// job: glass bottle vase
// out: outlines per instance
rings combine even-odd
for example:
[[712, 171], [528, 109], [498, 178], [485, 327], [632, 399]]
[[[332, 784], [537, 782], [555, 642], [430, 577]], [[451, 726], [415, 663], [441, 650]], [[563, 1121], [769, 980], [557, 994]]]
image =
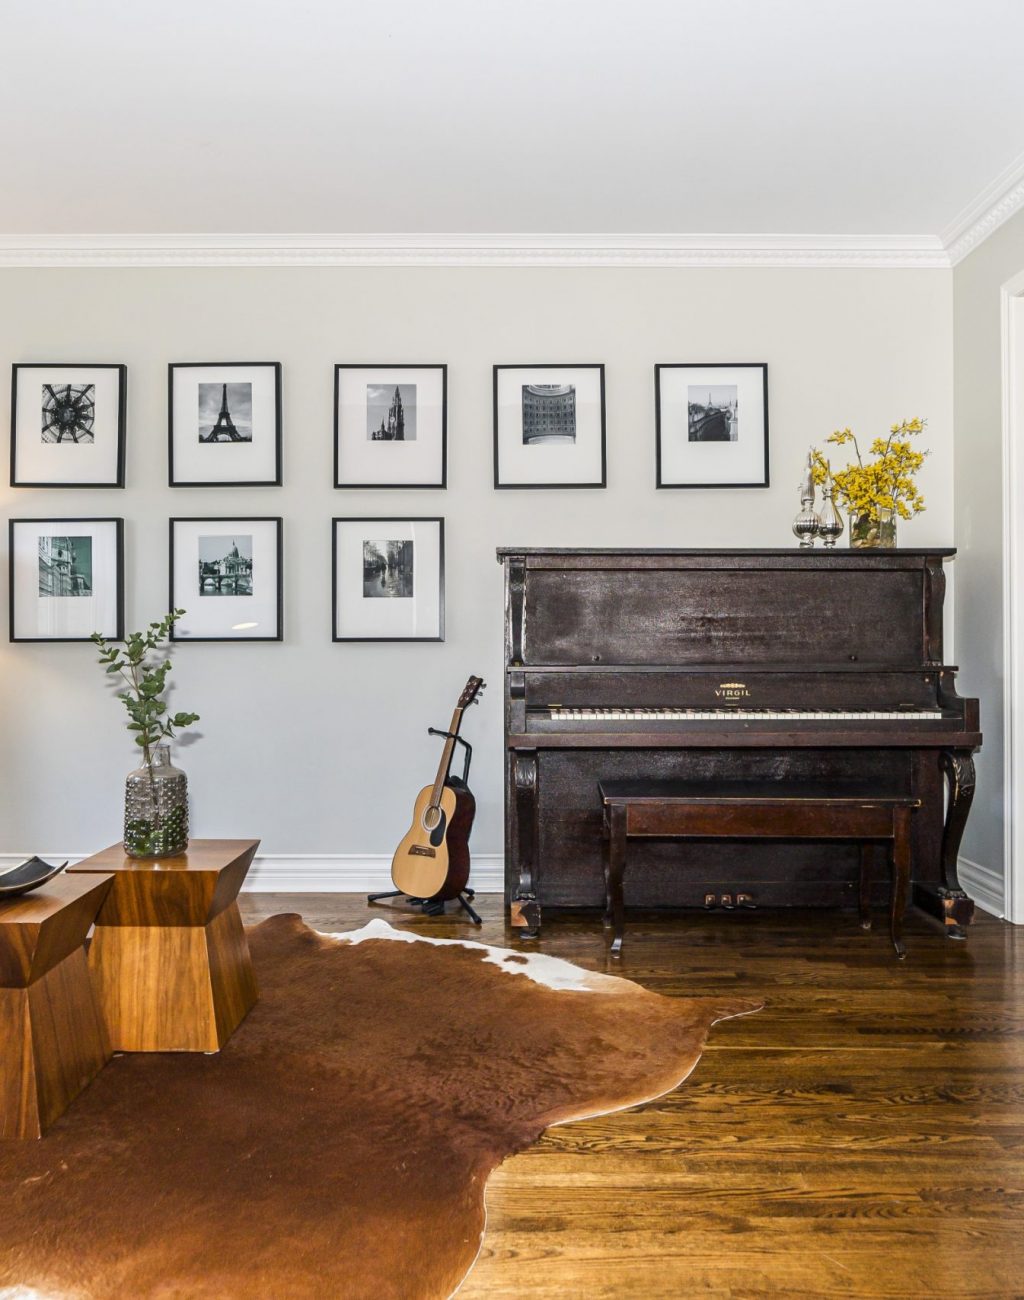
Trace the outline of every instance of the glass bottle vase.
[[850, 538], [850, 548], [896, 548], [896, 512], [891, 509], [881, 509], [874, 513], [851, 514], [849, 518]]
[[141, 858], [173, 856], [185, 852], [188, 845], [188, 799], [186, 774], [171, 764], [169, 745], [156, 745], [151, 752], [151, 761], [127, 775], [125, 789], [124, 850], [129, 857]]
[[823, 540], [826, 548], [834, 548], [838, 539], [842, 535], [844, 528], [844, 522], [834, 502], [832, 485], [830, 480], [824, 487], [823, 494], [823, 504], [820, 513], [819, 535]]

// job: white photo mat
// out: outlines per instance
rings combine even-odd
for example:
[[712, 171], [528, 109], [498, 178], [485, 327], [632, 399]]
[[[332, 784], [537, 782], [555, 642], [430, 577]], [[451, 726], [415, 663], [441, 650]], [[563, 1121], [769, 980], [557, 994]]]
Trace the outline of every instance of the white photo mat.
[[[14, 390], [12, 436], [14, 451], [11, 480], [15, 485], [120, 486], [123, 479], [123, 451], [125, 366], [93, 366], [16, 364], [11, 377]], [[89, 441], [44, 442], [42, 433], [44, 389], [47, 384], [59, 390], [70, 384], [73, 388], [92, 385], [93, 409]]]
[[[279, 451], [280, 367], [277, 363], [198, 364], [176, 363], [169, 366], [171, 443], [170, 485], [274, 485], [280, 477]], [[217, 386], [239, 384], [251, 384], [251, 440], [243, 442], [227, 441], [199, 442], [200, 384]]]
[[[173, 640], [280, 640], [282, 636], [279, 613], [281, 574], [279, 564], [282, 525], [280, 519], [232, 517], [171, 519], [171, 607], [185, 609], [186, 613], [174, 626]], [[225, 539], [225, 556], [236, 544], [244, 556], [248, 552], [251, 538], [251, 594], [200, 594], [200, 541], [208, 538]]]
[[[603, 367], [595, 365], [560, 366], [494, 366], [495, 440], [495, 486], [603, 486], [605, 476], [604, 433]], [[568, 385], [575, 386], [576, 426], [575, 442], [571, 444], [551, 443], [525, 444], [523, 440], [523, 387], [534, 385]]]
[[[356, 366], [338, 365], [335, 371], [336, 424], [335, 429], [335, 486], [394, 486], [445, 486], [446, 392], [446, 367], [441, 365], [425, 366]], [[415, 439], [408, 441], [372, 440], [369, 435], [367, 390], [370, 384], [389, 390], [415, 386]]]
[[[766, 367], [760, 364], [714, 365], [669, 365], [658, 366], [658, 401], [659, 487], [684, 486], [768, 486], [766, 384]], [[688, 421], [690, 389], [711, 391], [730, 385], [736, 389], [737, 413], [737, 436], [735, 441], [689, 442]]]
[[[96, 631], [109, 640], [123, 637], [123, 574], [122, 521], [118, 519], [54, 519], [12, 520], [10, 526], [11, 640], [87, 640]], [[41, 568], [40, 539], [72, 539], [71, 551], [82, 552], [78, 539], [88, 539], [88, 594], [66, 595], [41, 594]], [[66, 568], [83, 568], [81, 560]]]
[[[434, 518], [350, 518], [333, 520], [334, 565], [334, 640], [444, 640], [443, 600], [444, 560], [443, 520]], [[364, 543], [382, 543], [408, 541], [413, 543], [412, 592], [410, 596], [364, 596]]]

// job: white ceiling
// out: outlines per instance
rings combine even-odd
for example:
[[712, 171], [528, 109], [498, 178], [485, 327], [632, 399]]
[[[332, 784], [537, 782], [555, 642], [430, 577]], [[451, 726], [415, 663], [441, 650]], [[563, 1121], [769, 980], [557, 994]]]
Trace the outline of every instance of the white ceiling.
[[369, 0], [4, 0], [0, 28], [0, 234], [378, 233], [671, 233], [938, 236], [1024, 151], [1023, 0]]

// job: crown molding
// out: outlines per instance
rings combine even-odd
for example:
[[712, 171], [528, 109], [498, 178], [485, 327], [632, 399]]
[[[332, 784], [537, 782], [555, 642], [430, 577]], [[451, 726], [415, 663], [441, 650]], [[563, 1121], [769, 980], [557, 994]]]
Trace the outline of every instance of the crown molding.
[[1024, 208], [1024, 154], [1021, 154], [983, 189], [975, 197], [949, 224], [941, 233], [940, 239], [947, 252], [951, 267], [956, 265], [1020, 209]]
[[237, 234], [93, 234], [37, 235], [0, 234], [0, 268], [392, 266], [397, 267], [745, 267], [897, 269], [951, 269], [1024, 206], [1024, 157], [1022, 153], [983, 189], [939, 235], [691, 234]]
[[0, 267], [53, 267], [368, 266], [761, 267], [946, 269], [951, 265], [942, 243], [936, 236], [699, 235], [615, 234], [260, 235], [245, 234], [87, 235], [7, 235], [0, 235]]

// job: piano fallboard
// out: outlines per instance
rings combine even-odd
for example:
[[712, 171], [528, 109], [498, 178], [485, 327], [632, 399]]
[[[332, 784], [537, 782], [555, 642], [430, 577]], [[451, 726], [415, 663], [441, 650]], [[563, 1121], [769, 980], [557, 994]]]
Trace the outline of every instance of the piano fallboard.
[[895, 671], [873, 664], [845, 663], [798, 670], [737, 665], [725, 672], [721, 665], [680, 668], [669, 668], [661, 665], [545, 668], [531, 665], [522, 670], [521, 679], [527, 708], [608, 708], [653, 707], [704, 710], [730, 707], [880, 710], [907, 707], [935, 708], [940, 666]]

